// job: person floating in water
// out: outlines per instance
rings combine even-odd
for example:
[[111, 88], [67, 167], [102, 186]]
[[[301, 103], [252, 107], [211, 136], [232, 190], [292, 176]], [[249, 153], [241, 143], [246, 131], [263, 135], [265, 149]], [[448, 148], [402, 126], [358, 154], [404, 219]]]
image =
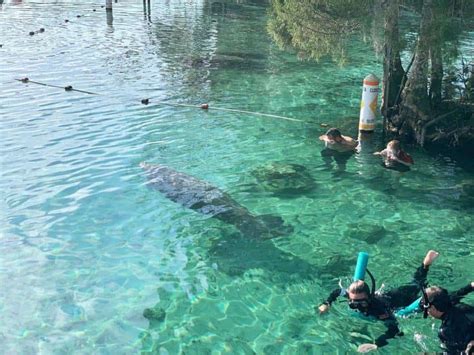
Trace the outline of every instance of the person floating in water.
[[378, 155], [382, 156], [383, 160], [382, 164], [385, 168], [395, 170], [402, 172], [408, 171], [410, 170], [410, 166], [414, 164], [414, 161], [412, 157], [401, 149], [400, 141], [396, 140], [391, 140], [387, 145], [385, 149], [379, 152], [375, 152], [374, 155]]
[[350, 137], [342, 135], [339, 129], [335, 128], [330, 128], [325, 134], [320, 136], [319, 139], [325, 142], [325, 148], [321, 151], [321, 155], [327, 167], [331, 167], [332, 159], [336, 162], [337, 166], [340, 171], [344, 171], [347, 162], [354, 152], [357, 146], [357, 141]]
[[383, 321], [387, 328], [386, 332], [377, 338], [373, 344], [363, 344], [358, 347], [358, 352], [367, 352], [378, 348], [388, 344], [387, 340], [393, 338], [398, 335], [403, 335], [398, 327], [398, 323], [394, 314], [395, 310], [409, 305], [419, 298], [420, 287], [425, 287], [427, 275], [430, 266], [439, 255], [435, 250], [429, 250], [426, 255], [421, 266], [416, 269], [413, 280], [410, 284], [402, 286], [380, 294], [370, 290], [368, 285], [362, 280], [355, 281], [350, 285], [348, 289], [339, 288], [333, 291], [329, 296], [318, 308], [320, 314], [326, 313], [332, 304], [340, 295], [349, 299], [349, 307], [354, 310], [358, 311], [365, 316], [372, 316], [379, 320]]
[[427, 313], [432, 317], [441, 320], [441, 324], [438, 332], [438, 336], [444, 349], [444, 353], [451, 354], [474, 354], [474, 307], [460, 302], [462, 298], [469, 293], [474, 291], [474, 282], [471, 283], [455, 292], [449, 294], [446, 289], [435, 286], [427, 288], [419, 305], [425, 310], [425, 318]]

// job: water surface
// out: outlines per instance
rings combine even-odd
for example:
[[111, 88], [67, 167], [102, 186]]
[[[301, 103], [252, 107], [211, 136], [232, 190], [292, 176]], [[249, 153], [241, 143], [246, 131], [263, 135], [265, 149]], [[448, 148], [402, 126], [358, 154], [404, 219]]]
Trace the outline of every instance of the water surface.
[[[94, 1], [6, 1], [0, 8], [1, 47], [0, 54], [1, 180], [0, 345], [2, 353], [171, 353], [317, 353], [355, 350], [358, 345], [380, 335], [384, 325], [355, 318], [344, 304], [336, 305], [327, 317], [316, 316], [313, 307], [324, 299], [342, 278], [345, 283], [350, 279], [359, 250], [370, 252], [370, 267], [380, 284], [395, 286], [407, 282], [428, 249], [438, 249], [442, 255], [430, 272], [430, 282], [454, 289], [472, 280], [474, 177], [450, 157], [434, 156], [407, 146], [416, 163], [411, 172], [402, 175], [382, 169], [372, 152], [384, 146], [378, 132], [359, 154], [350, 159], [342, 175], [335, 166], [327, 167], [320, 156], [321, 144], [316, 138], [326, 130], [322, 125], [339, 126], [345, 133], [356, 136], [362, 78], [369, 73], [381, 74], [381, 63], [368, 44], [353, 42], [346, 67], [325, 60], [319, 63], [298, 61], [295, 54], [281, 51], [272, 44], [265, 31], [266, 7], [253, 3], [221, 6], [205, 1], [154, 1], [150, 12], [144, 10], [141, 2], [124, 1], [114, 4], [113, 19]], [[295, 229], [291, 236], [261, 242], [242, 239], [235, 228], [187, 209], [146, 187], [146, 176], [138, 164], [143, 161], [164, 164], [219, 187], [254, 214], [277, 214]], [[272, 163], [303, 165], [316, 182], [316, 188], [292, 196], [273, 194], [258, 188], [253, 172]], [[439, 344], [431, 320], [400, 320], [405, 336], [391, 341], [382, 352], [436, 350]], [[21, 77], [62, 87], [67, 85], [99, 94], [94, 95], [14, 81]], [[298, 121], [216, 110], [212, 107], [261, 112], [292, 118]], [[154, 307], [166, 311], [163, 321], [145, 319], [143, 311]], [[187, 104], [195, 107], [163, 105], [158, 102]], [[208, 102], [211, 108], [208, 112], [197, 107]], [[140, 104], [142, 98], [151, 98], [148, 106]], [[44, 27], [46, 32], [27, 35]], [[413, 338], [420, 333], [424, 344]]]

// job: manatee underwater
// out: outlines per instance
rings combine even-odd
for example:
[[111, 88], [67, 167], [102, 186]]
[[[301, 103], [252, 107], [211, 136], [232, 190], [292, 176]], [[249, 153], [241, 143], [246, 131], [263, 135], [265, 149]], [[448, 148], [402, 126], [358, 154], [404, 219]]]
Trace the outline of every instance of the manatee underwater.
[[287, 235], [293, 232], [292, 226], [285, 225], [283, 220], [280, 216], [266, 215], [254, 216], [247, 209], [231, 198], [228, 194], [206, 182], [163, 165], [153, 165], [141, 162], [140, 166], [146, 171], [148, 179], [148, 186], [160, 192], [172, 201], [180, 204], [185, 207], [220, 220], [228, 224], [234, 225], [244, 236], [255, 238], [269, 238]]
[[216, 187], [206, 182], [163, 165], [141, 163], [140, 165], [146, 173], [148, 181], [147, 186], [162, 193], [167, 198], [185, 207], [219, 220], [227, 224], [235, 226], [240, 233], [234, 233], [231, 238], [222, 238], [216, 241], [210, 249], [209, 253], [210, 259], [219, 263], [219, 269], [230, 275], [238, 275], [252, 268], [264, 268], [273, 272], [280, 272], [291, 276], [296, 275], [300, 277], [313, 279], [318, 274], [315, 267], [301, 258], [277, 248], [270, 238], [287, 236], [293, 232], [292, 226], [286, 225], [281, 217], [270, 215], [255, 216], [248, 210], [237, 202], [228, 194]]

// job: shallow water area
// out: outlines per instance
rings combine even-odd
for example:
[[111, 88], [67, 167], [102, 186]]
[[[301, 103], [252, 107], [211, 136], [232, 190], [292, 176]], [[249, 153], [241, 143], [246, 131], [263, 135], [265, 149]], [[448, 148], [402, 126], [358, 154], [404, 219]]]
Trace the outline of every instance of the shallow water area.
[[[237, 353], [282, 354], [354, 351], [361, 342], [370, 342], [384, 330], [382, 325], [354, 317], [344, 303], [336, 305], [326, 317], [315, 316], [314, 308], [337, 286], [341, 277], [345, 285], [352, 275], [358, 251], [365, 250], [370, 254], [369, 266], [379, 285], [396, 286], [408, 281], [428, 249], [438, 249], [442, 255], [430, 271], [430, 281], [453, 290], [472, 280], [474, 236], [473, 222], [474, 176], [453, 159], [406, 147], [416, 162], [412, 171], [403, 174], [383, 169], [372, 152], [383, 147], [379, 131], [348, 162], [344, 172], [325, 164], [321, 156], [322, 143], [316, 138], [333, 125], [349, 135], [356, 136], [362, 79], [369, 73], [381, 74], [382, 65], [366, 43], [353, 42], [348, 63], [342, 67], [329, 61], [307, 62], [274, 46], [266, 33], [266, 8], [256, 2], [152, 1], [150, 10], [139, 1], [119, 0], [108, 15], [100, 2], [5, 0], [0, 7], [0, 133], [1, 167], [0, 312], [0, 354], [66, 353]], [[163, 164], [220, 188], [254, 215], [278, 215], [294, 230], [289, 236], [265, 240], [244, 238], [234, 226], [185, 208], [147, 186], [147, 177], [139, 163]], [[298, 164], [314, 179], [314, 185], [290, 196], [260, 189], [252, 171], [271, 165]], [[431, 320], [400, 320], [405, 336], [394, 339], [381, 353], [436, 351], [439, 345]], [[24, 77], [59, 88], [15, 81]], [[265, 113], [282, 117], [262, 116], [216, 108]], [[63, 90], [68, 85], [94, 94]], [[201, 103], [209, 103], [209, 110], [200, 109]], [[147, 106], [140, 103], [145, 97], [151, 100]]]

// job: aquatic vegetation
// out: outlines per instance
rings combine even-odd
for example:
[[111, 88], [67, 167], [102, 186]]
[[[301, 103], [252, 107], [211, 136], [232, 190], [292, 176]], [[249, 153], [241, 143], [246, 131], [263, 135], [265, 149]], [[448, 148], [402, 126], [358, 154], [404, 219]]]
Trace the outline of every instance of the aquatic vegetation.
[[378, 224], [372, 223], [360, 222], [358, 223], [351, 223], [347, 225], [347, 229], [344, 233], [345, 237], [351, 238], [363, 241], [369, 244], [375, 244], [377, 243], [390, 234], [390, 232], [386, 230], [384, 226]]
[[253, 169], [250, 173], [255, 179], [258, 185], [258, 187], [267, 192], [270, 192], [277, 196], [294, 197], [311, 191], [316, 188], [316, 182], [305, 166], [292, 163], [273, 162], [260, 166]]
[[143, 316], [151, 322], [161, 322], [165, 320], [166, 314], [165, 310], [159, 307], [155, 307], [157, 308], [146, 308], [143, 312]]

